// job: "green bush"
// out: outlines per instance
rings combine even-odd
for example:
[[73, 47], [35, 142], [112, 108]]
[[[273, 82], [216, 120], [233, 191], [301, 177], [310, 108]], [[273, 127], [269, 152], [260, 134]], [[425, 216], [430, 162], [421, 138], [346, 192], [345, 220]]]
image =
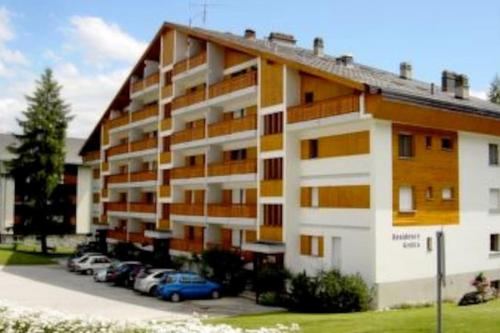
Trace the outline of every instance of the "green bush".
[[202, 274], [209, 279], [222, 285], [222, 292], [227, 295], [239, 295], [244, 289], [247, 282], [248, 275], [244, 267], [244, 262], [239, 254], [235, 252], [214, 248], [203, 251], [201, 258], [202, 270]]
[[308, 277], [305, 272], [294, 276], [291, 281], [291, 285], [290, 292], [288, 296], [288, 306], [292, 311], [309, 312], [328, 312], [339, 313], [365, 311], [369, 309], [371, 298], [371, 292], [359, 274], [353, 275], [343, 275], [337, 270], [333, 270], [326, 272], [322, 271], [315, 277]]
[[271, 265], [273, 266], [266, 266], [257, 271], [254, 282], [255, 291], [259, 294], [267, 292], [274, 292], [284, 294], [286, 289], [285, 287], [287, 279], [290, 277], [290, 273], [285, 269], [278, 266]]
[[279, 293], [273, 292], [265, 292], [259, 296], [259, 304], [267, 306], [280, 306], [284, 304], [283, 297]]

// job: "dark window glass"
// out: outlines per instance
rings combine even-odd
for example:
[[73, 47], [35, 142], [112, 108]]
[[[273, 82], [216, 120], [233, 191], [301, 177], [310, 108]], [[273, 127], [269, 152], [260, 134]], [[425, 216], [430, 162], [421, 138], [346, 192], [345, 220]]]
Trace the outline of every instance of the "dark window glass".
[[443, 150], [452, 150], [453, 148], [453, 143], [452, 139], [448, 138], [442, 138], [441, 141], [441, 145]]
[[426, 136], [426, 147], [427, 149], [431, 149], [432, 147], [432, 137], [430, 136]]
[[304, 100], [305, 104], [309, 104], [314, 102], [314, 93], [312, 92], [306, 92], [304, 95]]
[[316, 139], [312, 139], [310, 140], [309, 141], [309, 158], [317, 158], [318, 156], [318, 140]]
[[413, 137], [412, 135], [404, 134], [399, 134], [399, 157], [405, 157], [405, 158], [414, 156], [413, 155]]
[[489, 144], [489, 164], [492, 165], [499, 165], [499, 149], [497, 144]]
[[497, 234], [491, 234], [490, 237], [490, 251], [494, 252], [498, 252], [499, 250], [499, 240], [498, 242], [499, 235]]

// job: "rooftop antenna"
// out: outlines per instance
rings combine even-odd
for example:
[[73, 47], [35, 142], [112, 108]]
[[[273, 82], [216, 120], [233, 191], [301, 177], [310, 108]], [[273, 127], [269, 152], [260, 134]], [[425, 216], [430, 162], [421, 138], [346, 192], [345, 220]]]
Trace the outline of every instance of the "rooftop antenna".
[[[208, 0], [201, 0], [200, 2], [196, 2], [190, 1], [189, 4], [189, 27], [192, 27], [193, 23], [197, 18], [201, 16], [202, 24], [204, 26], [206, 26], [208, 15], [208, 9], [212, 7], [223, 5], [224, 4], [218, 3], [212, 3]], [[193, 13], [193, 7], [195, 7], [202, 8], [198, 11]]]

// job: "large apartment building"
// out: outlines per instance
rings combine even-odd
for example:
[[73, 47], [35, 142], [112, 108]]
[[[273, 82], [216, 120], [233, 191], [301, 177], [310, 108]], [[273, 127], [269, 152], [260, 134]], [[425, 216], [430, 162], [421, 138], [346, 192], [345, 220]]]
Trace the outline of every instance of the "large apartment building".
[[89, 170], [79, 181], [87, 189], [79, 192], [79, 219], [84, 219], [109, 243], [127, 241], [157, 253], [174, 255], [196, 253], [213, 246], [238, 250], [258, 268], [262, 262], [282, 264], [294, 272], [336, 268], [345, 273], [359, 273], [376, 291], [377, 306], [381, 307], [407, 302], [420, 302], [433, 300], [436, 266], [435, 232], [443, 229], [446, 235], [447, 275], [446, 297], [457, 297], [466, 290], [473, 275], [483, 270], [492, 280], [500, 280], [500, 171], [498, 153], [500, 142], [500, 107], [469, 96], [468, 77], [444, 70], [441, 87], [413, 79], [411, 65], [402, 62], [398, 75], [356, 63], [350, 55], [335, 57], [324, 54], [322, 39], [315, 39], [310, 50], [298, 47], [293, 36], [272, 32], [267, 39], [257, 39], [254, 31], [246, 30], [243, 36], [166, 23], [160, 29], [105, 112], [81, 151]]

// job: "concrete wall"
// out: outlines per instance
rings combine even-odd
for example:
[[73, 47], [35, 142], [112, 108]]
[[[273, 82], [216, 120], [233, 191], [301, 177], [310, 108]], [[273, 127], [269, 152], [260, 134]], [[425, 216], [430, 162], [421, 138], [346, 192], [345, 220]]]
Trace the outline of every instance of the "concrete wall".
[[[15, 193], [15, 183], [13, 179], [9, 177], [0, 176], [0, 234], [7, 232], [7, 229], [12, 227], [14, 223], [14, 215]], [[8, 232], [12, 232], [12, 230], [8, 231]]]

